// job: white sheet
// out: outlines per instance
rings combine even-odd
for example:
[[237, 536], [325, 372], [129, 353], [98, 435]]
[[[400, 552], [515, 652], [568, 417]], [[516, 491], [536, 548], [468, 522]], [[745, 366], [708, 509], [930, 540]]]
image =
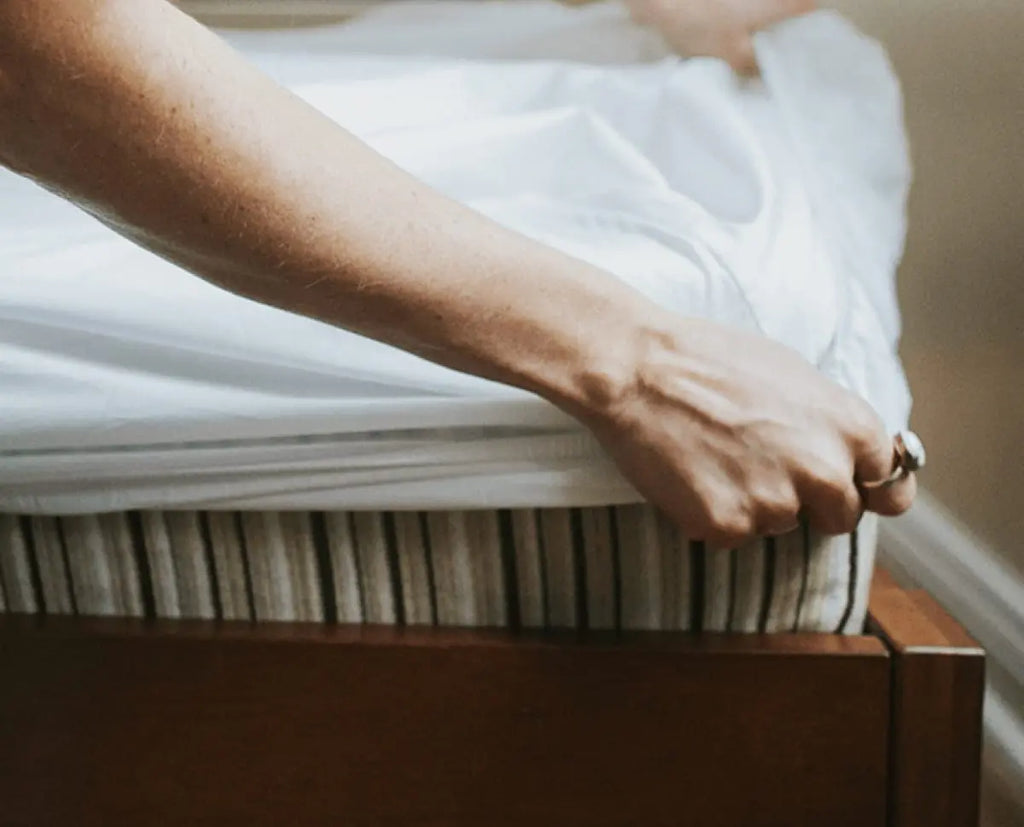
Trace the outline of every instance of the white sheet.
[[[820, 12], [757, 36], [764, 83], [739, 82], [718, 60], [676, 60], [612, 5], [573, 9], [519, 0], [505, 4], [400, 4], [345, 26], [285, 32], [232, 33], [235, 45], [302, 96], [418, 176], [507, 225], [604, 267], [666, 306], [757, 330], [794, 347], [824, 372], [871, 401], [894, 431], [906, 423], [910, 400], [897, 357], [898, 319], [893, 283], [904, 234], [904, 204], [909, 174], [897, 86], [881, 49], [832, 13]], [[446, 508], [621, 503], [638, 499], [583, 429], [549, 405], [525, 393], [454, 372], [339, 330], [229, 295], [134, 247], [76, 209], [8, 173], [0, 181], [0, 507], [22, 512], [91, 512], [143, 507], [350, 508]]]

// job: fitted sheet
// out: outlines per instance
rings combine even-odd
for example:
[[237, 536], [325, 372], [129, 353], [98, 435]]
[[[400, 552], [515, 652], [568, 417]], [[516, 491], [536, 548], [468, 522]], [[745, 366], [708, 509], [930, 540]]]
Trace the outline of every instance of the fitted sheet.
[[[740, 82], [720, 61], [675, 59], [613, 5], [570, 10], [550, 3], [399, 4], [343, 26], [284, 32], [226, 33], [233, 44], [288, 87], [417, 176], [504, 224], [607, 269], [664, 306], [764, 333], [793, 347], [826, 374], [870, 400], [893, 431], [906, 424], [910, 399], [895, 350], [900, 328], [892, 281], [902, 248], [908, 168], [897, 84], [881, 49], [833, 13], [810, 14], [757, 37], [763, 82]], [[635, 502], [639, 498], [580, 426], [547, 403], [523, 392], [450, 371], [375, 342], [228, 294], [127, 243], [87, 215], [8, 173], [0, 189], [0, 509], [19, 513], [98, 513], [134, 508], [275, 509], [437, 509], [603, 505]]]

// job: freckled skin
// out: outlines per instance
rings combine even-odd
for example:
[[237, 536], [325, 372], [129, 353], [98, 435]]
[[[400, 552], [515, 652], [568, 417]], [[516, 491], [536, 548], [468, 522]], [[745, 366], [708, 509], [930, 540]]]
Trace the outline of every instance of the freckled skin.
[[753, 533], [788, 528], [802, 508], [822, 530], [846, 531], [866, 506], [887, 514], [903, 511], [914, 497], [914, 477], [862, 497], [853, 480], [887, 477], [892, 461], [891, 443], [869, 406], [823, 378], [785, 347], [708, 322], [671, 315], [606, 273], [504, 229], [424, 186], [249, 65], [218, 38], [162, 0], [0, 0], [0, 162], [76, 202], [118, 232], [225, 289], [394, 344], [444, 365], [536, 392], [592, 429], [638, 490], [694, 535], [727, 547]]

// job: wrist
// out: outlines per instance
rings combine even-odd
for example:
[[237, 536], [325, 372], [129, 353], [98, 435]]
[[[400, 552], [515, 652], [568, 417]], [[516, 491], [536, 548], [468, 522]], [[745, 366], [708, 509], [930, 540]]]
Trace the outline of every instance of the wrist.
[[606, 313], [593, 314], [579, 328], [578, 348], [571, 363], [565, 370], [559, 371], [555, 381], [540, 393], [571, 415], [589, 426], [599, 426], [628, 418], [626, 412], [641, 393], [645, 371], [659, 349], [664, 348], [667, 332], [667, 313], [631, 290], [630, 301], [613, 303]]

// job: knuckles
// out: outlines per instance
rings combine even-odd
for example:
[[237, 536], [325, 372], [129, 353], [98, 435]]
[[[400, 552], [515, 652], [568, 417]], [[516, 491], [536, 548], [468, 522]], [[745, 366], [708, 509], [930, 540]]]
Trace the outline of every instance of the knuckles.
[[740, 545], [756, 531], [751, 499], [738, 490], [732, 491], [707, 492], [700, 498], [699, 523], [691, 528], [695, 536], [715, 548], [729, 548]]
[[859, 452], [877, 451], [881, 447], [888, 446], [889, 438], [885, 431], [884, 425], [879, 416], [869, 404], [859, 397], [853, 397], [854, 402], [843, 416], [848, 428], [848, 433]]
[[736, 548], [758, 536], [789, 530], [799, 522], [800, 502], [794, 490], [780, 481], [773, 489], [760, 485], [761, 494], [754, 496], [742, 493], [739, 488], [733, 492], [722, 492], [717, 496], [703, 496], [699, 524], [690, 527], [695, 536], [716, 548]]
[[709, 522], [705, 535], [706, 541], [713, 546], [721, 548], [728, 548], [741, 545], [755, 534], [756, 528], [752, 518], [726, 514], [714, 518]]

